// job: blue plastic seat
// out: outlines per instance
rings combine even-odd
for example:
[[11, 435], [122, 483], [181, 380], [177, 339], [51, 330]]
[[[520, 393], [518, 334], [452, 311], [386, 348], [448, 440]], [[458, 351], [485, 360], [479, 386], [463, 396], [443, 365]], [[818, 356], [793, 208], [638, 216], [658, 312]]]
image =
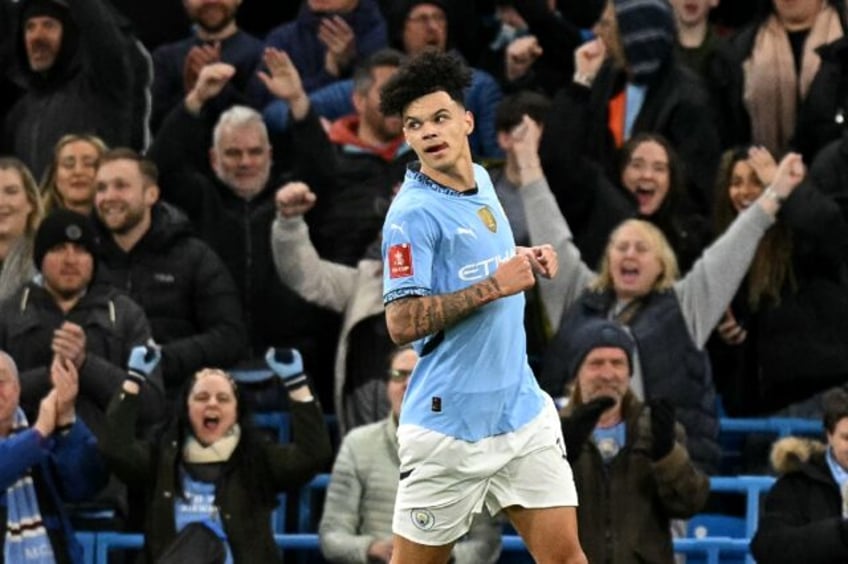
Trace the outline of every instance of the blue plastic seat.
[[[318, 494], [326, 491], [330, 478], [330, 474], [325, 473], [317, 475], [306, 485], [299, 491], [298, 524], [298, 533], [309, 533], [318, 532], [315, 525], [318, 519], [313, 518], [313, 512]], [[320, 507], [317, 512], [320, 514]]]
[[144, 542], [143, 534], [113, 532], [98, 532], [96, 542], [96, 564], [109, 564], [109, 553], [111, 550], [142, 549]]

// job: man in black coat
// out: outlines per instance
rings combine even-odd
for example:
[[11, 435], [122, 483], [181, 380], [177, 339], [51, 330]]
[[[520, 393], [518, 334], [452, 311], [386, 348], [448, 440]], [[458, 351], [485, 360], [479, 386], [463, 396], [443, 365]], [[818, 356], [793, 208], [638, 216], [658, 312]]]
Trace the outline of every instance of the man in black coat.
[[[272, 259], [270, 245], [270, 228], [276, 214], [274, 195], [280, 184], [271, 177], [272, 147], [261, 115], [246, 106], [236, 106], [221, 114], [214, 129], [211, 149], [204, 105], [220, 93], [236, 70], [226, 63], [213, 63], [203, 68], [196, 84], [183, 103], [176, 107], [165, 120], [149, 154], [158, 167], [163, 199], [181, 208], [187, 213], [200, 237], [216, 251], [233, 276], [240, 294], [245, 318], [251, 361], [261, 358], [269, 346], [296, 348], [301, 351], [324, 405], [332, 405], [332, 362], [337, 316], [308, 303], [279, 282]], [[251, 367], [253, 363], [240, 366]]]
[[9, 113], [5, 122], [1, 149], [16, 155], [28, 165], [37, 179], [52, 159], [53, 147], [62, 136], [69, 133], [92, 133], [99, 136], [109, 145], [126, 145], [141, 148], [146, 144], [147, 90], [150, 77], [149, 57], [141, 45], [128, 33], [126, 20], [105, 0], [23, 0], [19, 6], [13, 77], [24, 93]]
[[154, 164], [130, 149], [114, 149], [101, 157], [96, 183], [95, 207], [101, 230], [101, 280], [127, 292], [144, 310], [151, 324], [154, 339], [162, 348], [162, 371], [168, 397], [175, 397], [184, 380], [203, 367], [230, 368], [245, 355], [246, 344], [240, 301], [232, 276], [216, 253], [203, 241], [192, 235], [189, 220], [172, 206], [159, 202], [158, 173]]
[[[142, 309], [127, 296], [108, 286], [93, 282], [97, 264], [97, 247], [95, 230], [86, 216], [67, 210], [57, 210], [43, 221], [36, 234], [33, 257], [41, 275], [0, 304], [0, 348], [11, 355], [20, 370], [21, 406], [29, 417], [35, 419], [39, 403], [51, 388], [50, 368], [56, 356], [72, 362], [79, 373], [79, 395], [77, 401], [77, 413], [97, 436], [101, 434], [105, 421], [105, 410], [111, 398], [121, 386], [126, 376], [125, 366], [132, 347], [146, 343], [151, 337], [149, 325]], [[162, 377], [157, 370], [143, 392], [144, 398], [141, 419], [143, 425], [158, 422], [162, 412]]]

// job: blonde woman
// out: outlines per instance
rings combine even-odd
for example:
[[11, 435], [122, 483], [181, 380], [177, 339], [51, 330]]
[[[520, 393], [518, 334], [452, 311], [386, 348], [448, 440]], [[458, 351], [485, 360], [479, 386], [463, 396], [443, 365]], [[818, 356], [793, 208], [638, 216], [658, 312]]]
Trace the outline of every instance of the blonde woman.
[[38, 187], [29, 170], [21, 161], [13, 157], [0, 157], [0, 301], [12, 294], [35, 275], [35, 268], [32, 257], [33, 239], [43, 213]]
[[43, 195], [45, 212], [49, 213], [56, 208], [65, 208], [89, 216], [93, 209], [95, 190], [95, 178], [100, 158], [107, 148], [104, 142], [97, 136], [86, 134], [67, 134], [58, 141], [54, 149], [54, 156], [45, 173], [41, 189]]
[[757, 203], [739, 217], [721, 238], [708, 248], [683, 279], [678, 280], [677, 260], [666, 239], [656, 227], [644, 220], [627, 220], [612, 232], [597, 275], [583, 263], [544, 179], [521, 188], [526, 211], [532, 220], [531, 240], [552, 240], [560, 258], [560, 275], [549, 283], [540, 282], [540, 291], [553, 293], [561, 307], [548, 312], [554, 321], [563, 312], [558, 332], [550, 345], [540, 380], [549, 393], [559, 396], [577, 361], [574, 346], [583, 325], [598, 317], [612, 319], [627, 327], [637, 344], [631, 386], [640, 400], [667, 399], [674, 405], [689, 439], [687, 446], [693, 458], [703, 470], [713, 471], [721, 453], [716, 441], [717, 427], [715, 394], [709, 362], [703, 348], [711, 332], [726, 309], [748, 267], [761, 237], [772, 223], [781, 204], [793, 191], [804, 175], [800, 155], [793, 154], [786, 157], [777, 171], [774, 181]]

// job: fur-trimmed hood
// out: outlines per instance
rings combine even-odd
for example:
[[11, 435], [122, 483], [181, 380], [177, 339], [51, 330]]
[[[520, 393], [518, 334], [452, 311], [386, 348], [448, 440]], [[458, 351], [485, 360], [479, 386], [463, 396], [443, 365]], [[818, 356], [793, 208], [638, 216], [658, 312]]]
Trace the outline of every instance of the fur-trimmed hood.
[[797, 437], [786, 437], [775, 442], [771, 450], [770, 461], [773, 468], [780, 475], [800, 471], [803, 465], [809, 462], [813, 456], [822, 455], [826, 452], [827, 446], [819, 440]]

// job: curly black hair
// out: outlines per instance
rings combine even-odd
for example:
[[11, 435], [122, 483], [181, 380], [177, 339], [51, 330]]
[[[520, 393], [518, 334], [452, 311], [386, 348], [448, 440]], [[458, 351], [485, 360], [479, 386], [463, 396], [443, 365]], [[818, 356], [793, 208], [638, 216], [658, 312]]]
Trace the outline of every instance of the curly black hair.
[[459, 104], [463, 104], [463, 90], [471, 84], [471, 71], [459, 58], [453, 55], [434, 51], [425, 51], [407, 62], [381, 87], [380, 110], [385, 115], [401, 115], [408, 105], [419, 98], [435, 92], [444, 91]]

